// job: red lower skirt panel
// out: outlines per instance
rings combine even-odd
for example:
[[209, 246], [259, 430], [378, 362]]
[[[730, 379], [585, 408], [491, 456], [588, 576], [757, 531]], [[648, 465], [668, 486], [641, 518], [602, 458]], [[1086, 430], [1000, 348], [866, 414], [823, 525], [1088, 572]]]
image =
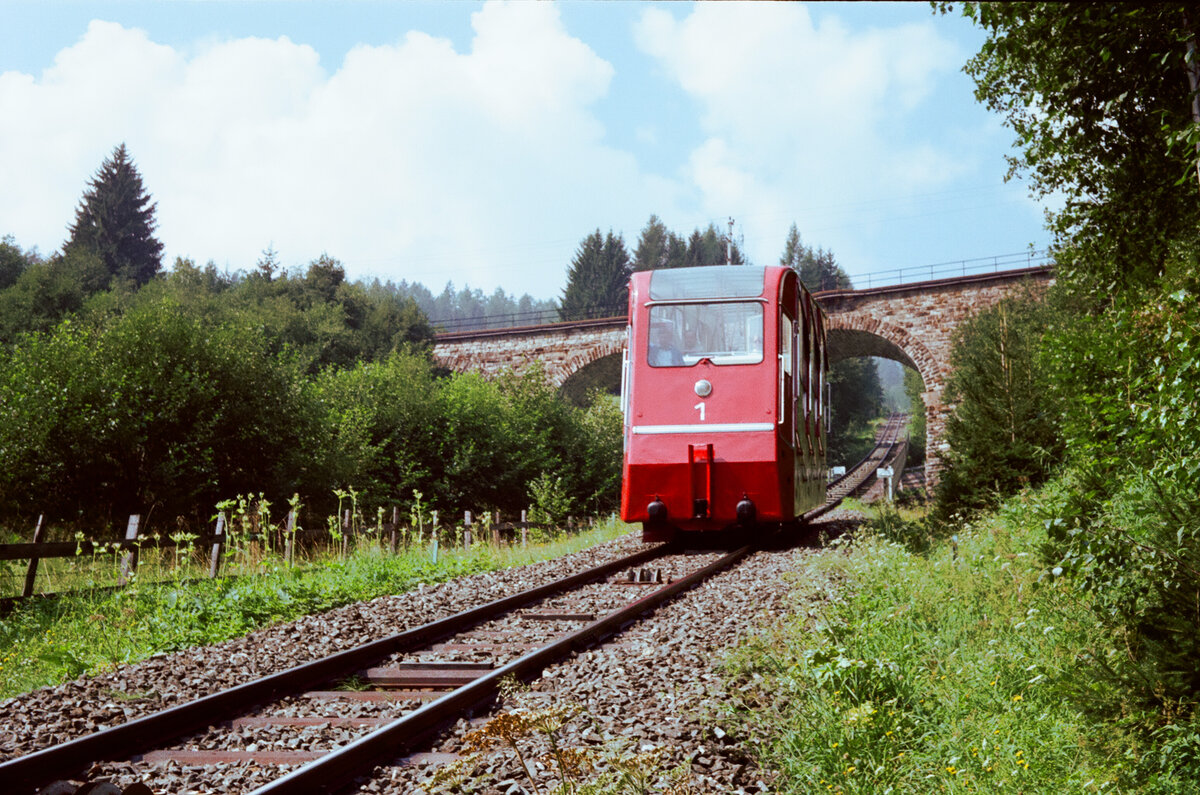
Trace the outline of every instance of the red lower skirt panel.
[[[746, 496], [754, 502], [759, 522], [777, 522], [792, 518], [793, 499], [789, 488], [785, 499], [781, 499], [780, 469], [775, 461], [737, 462], [721, 461], [719, 457], [711, 465], [711, 479], [697, 473], [707, 462], [626, 465], [622, 496], [622, 520], [629, 522], [644, 522], [648, 520], [647, 507], [654, 500], [660, 500], [666, 505], [669, 524], [683, 530], [718, 530], [737, 522], [736, 505]], [[697, 519], [695, 512], [697, 498], [705, 500], [706, 516]]]

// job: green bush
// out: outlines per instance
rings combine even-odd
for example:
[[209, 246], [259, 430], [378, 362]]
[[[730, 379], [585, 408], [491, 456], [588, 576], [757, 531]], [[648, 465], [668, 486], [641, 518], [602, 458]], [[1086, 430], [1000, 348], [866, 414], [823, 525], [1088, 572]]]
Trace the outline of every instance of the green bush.
[[110, 288], [87, 275], [94, 264], [80, 251], [44, 264], [5, 239], [0, 249], [7, 288], [0, 288], [0, 343], [12, 339], [0, 352], [0, 517], [46, 515], [52, 526], [119, 527], [130, 513], [142, 514], [143, 524], [161, 527], [181, 516], [194, 527], [209, 520], [216, 502], [237, 494], [261, 493], [278, 504], [297, 491], [318, 515], [333, 510], [336, 489], [355, 489], [366, 512], [407, 507], [415, 490], [428, 495], [428, 507], [443, 510], [504, 511], [511, 516], [531, 505], [530, 483], [544, 475], [559, 481], [571, 515], [612, 509], [619, 489], [621, 426], [619, 411], [611, 400], [596, 399], [586, 408], [575, 408], [536, 370], [489, 380], [475, 374], [436, 377], [428, 354], [429, 326], [411, 299], [346, 281], [340, 262], [323, 256], [302, 275], [279, 272], [268, 257], [251, 275], [229, 275], [181, 259], [172, 273], [138, 288], [123, 282]]
[[406, 504], [415, 490], [429, 497], [430, 507], [443, 510], [505, 511], [510, 517], [548, 497], [533, 484], [555, 484], [556, 498], [543, 506], [556, 516], [609, 510], [615, 505], [619, 489], [621, 430], [620, 409], [600, 396], [586, 409], [577, 408], [561, 397], [536, 368], [522, 374], [508, 374], [492, 381], [472, 373], [435, 379], [425, 357], [398, 352], [382, 362], [365, 363], [348, 370], [328, 370], [318, 378], [315, 391], [329, 429], [327, 452], [320, 466], [330, 484], [355, 484], [370, 501]]
[[0, 499], [6, 512], [46, 513], [51, 520], [101, 519], [111, 523], [131, 513], [204, 516], [220, 494], [256, 490], [287, 491], [302, 469], [301, 447], [309, 441], [311, 417], [300, 372], [288, 359], [269, 355], [254, 328], [231, 325], [212, 327], [166, 300], [138, 306], [95, 329], [68, 320], [49, 333], [28, 335], [0, 357]]
[[1067, 408], [1065, 425], [1075, 452], [1069, 492], [1043, 516], [1052, 538], [1044, 552], [1047, 562], [1075, 575], [1079, 588], [1094, 597], [1098, 619], [1114, 633], [1112, 653], [1096, 657], [1097, 670], [1124, 683], [1126, 703], [1109, 703], [1106, 708], [1114, 712], [1136, 709], [1176, 710], [1180, 702], [1200, 703], [1200, 677], [1194, 661], [1200, 658], [1200, 517], [1200, 307], [1193, 290], [1181, 289], [1169, 295], [1108, 313], [1104, 319], [1084, 318], [1061, 332], [1056, 349], [1062, 391], [1072, 390], [1081, 400]]

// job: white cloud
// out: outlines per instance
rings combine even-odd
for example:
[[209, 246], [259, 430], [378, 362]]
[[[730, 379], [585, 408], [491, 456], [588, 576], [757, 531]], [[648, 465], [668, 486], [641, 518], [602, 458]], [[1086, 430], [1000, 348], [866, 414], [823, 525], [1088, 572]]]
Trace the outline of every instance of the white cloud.
[[682, 20], [659, 8], [646, 9], [635, 30], [636, 41], [702, 106], [702, 125], [709, 139], [692, 154], [690, 170], [709, 214], [743, 213], [751, 257], [760, 262], [771, 262], [781, 248], [787, 225], [796, 220], [807, 240], [837, 249], [842, 260], [857, 255], [852, 237], [830, 227], [826, 211], [886, 195], [901, 196], [939, 188], [962, 174], [964, 166], [951, 156], [924, 143], [908, 143], [901, 130], [927, 102], [936, 77], [959, 69], [963, 56], [929, 23], [853, 32], [817, 6], [824, 19], [818, 23], [808, 7], [790, 3], [700, 3]]
[[[0, 73], [0, 232], [48, 253], [60, 246], [87, 181], [118, 142], [125, 141], [158, 205], [159, 232], [169, 260], [180, 255], [246, 269], [272, 244], [285, 264], [298, 267], [326, 251], [344, 261], [351, 275], [422, 281], [437, 291], [446, 280], [550, 298], [558, 293], [577, 243], [594, 228], [623, 232], [631, 246], [651, 212], [681, 233], [735, 215], [753, 261], [774, 262], [793, 220], [808, 242], [833, 249], [844, 264], [888, 267], [900, 218], [931, 211], [911, 205], [911, 197], [960, 189], [964, 172], [979, 181], [982, 142], [996, 137], [973, 122], [937, 140], [935, 93], [964, 60], [934, 22], [853, 31], [822, 5], [731, 3], [657, 7], [612, 5], [631, 19], [634, 38], [653, 63], [646, 73], [621, 73], [564, 25], [560, 7], [549, 3], [487, 3], [471, 16], [473, 38], [466, 44], [399, 27], [389, 43], [354, 46], [340, 62], [323, 61], [315, 48], [295, 37], [219, 39], [200, 29], [194, 41], [167, 47], [139, 29], [96, 20], [40, 74]], [[631, 55], [609, 25], [582, 32], [622, 68], [647, 69], [645, 55]], [[912, 250], [937, 237], [908, 227]]]
[[23, 121], [0, 129], [0, 167], [7, 189], [0, 197], [0, 225], [23, 245], [52, 250], [60, 244], [86, 181], [117, 143], [125, 140], [158, 207], [159, 233], [170, 258], [180, 254], [237, 268], [250, 267], [267, 244], [274, 244], [285, 263], [299, 265], [327, 250], [355, 273], [423, 281], [436, 290], [448, 279], [549, 297], [558, 291], [573, 247], [588, 230], [615, 217], [623, 195], [667, 205], [673, 185], [640, 175], [632, 158], [603, 144], [603, 129], [589, 107], [607, 93], [614, 67], [565, 30], [554, 5], [488, 4], [472, 16], [474, 39], [465, 53], [446, 40], [411, 31], [388, 46], [355, 46], [331, 73], [311, 47], [284, 38], [199, 41], [184, 52], [150, 41], [145, 32], [98, 20], [39, 77], [12, 72], [0, 76], [0, 106]]

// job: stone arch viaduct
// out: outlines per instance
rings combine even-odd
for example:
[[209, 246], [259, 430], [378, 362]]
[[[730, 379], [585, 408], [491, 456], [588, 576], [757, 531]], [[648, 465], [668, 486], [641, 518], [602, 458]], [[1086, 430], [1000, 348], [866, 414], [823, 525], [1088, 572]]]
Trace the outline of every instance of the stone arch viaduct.
[[[950, 370], [949, 355], [954, 330], [965, 319], [1005, 297], [1026, 290], [1041, 293], [1053, 278], [1050, 268], [1044, 266], [857, 290], [826, 291], [814, 295], [826, 312], [830, 362], [860, 356], [875, 356], [895, 360], [918, 371], [923, 380], [927, 435], [926, 487], [936, 483], [941, 464], [946, 417], [952, 408], [944, 403], [942, 393]], [[553, 385], [560, 386], [585, 367], [620, 352], [625, 342], [626, 318], [620, 317], [533, 326], [438, 335], [434, 349], [435, 360], [449, 369], [494, 375], [508, 369], [520, 370], [540, 361]]]

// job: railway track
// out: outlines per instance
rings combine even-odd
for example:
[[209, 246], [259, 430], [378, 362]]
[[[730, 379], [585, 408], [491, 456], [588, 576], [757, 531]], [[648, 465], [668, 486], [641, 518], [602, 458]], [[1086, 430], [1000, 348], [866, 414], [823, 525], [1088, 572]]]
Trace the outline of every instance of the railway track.
[[907, 423], [908, 415], [903, 413], [892, 413], [885, 424], [876, 434], [875, 445], [864, 458], [848, 469], [846, 473], [830, 483], [827, 488], [827, 503], [820, 510], [829, 510], [829, 504], [836, 505], [846, 498], [863, 492], [875, 481], [875, 470], [895, 459], [901, 441], [900, 435]]
[[[158, 791], [182, 792], [179, 782], [188, 781], [192, 791], [243, 791], [257, 794], [331, 792], [380, 765], [395, 765], [455, 720], [487, 707], [495, 698], [502, 679], [533, 680], [552, 663], [600, 643], [649, 612], [753, 553], [752, 545], [726, 553], [689, 554], [663, 544], [512, 596], [156, 713], [0, 763], [0, 793], [38, 792], [141, 795]], [[839, 488], [868, 478], [893, 444], [904, 419], [894, 417], [878, 438], [876, 449], [839, 481]], [[826, 504], [805, 516], [808, 521], [835, 506], [843, 498], [833, 490]], [[155, 786], [164, 767], [172, 769], [170, 788]], [[426, 754], [408, 757], [409, 761], [442, 761], [453, 757]]]
[[[662, 545], [404, 632], [0, 764], [0, 793], [35, 792], [52, 783], [78, 778], [101, 761], [126, 760], [142, 767], [172, 763], [195, 766], [242, 764], [277, 768], [279, 778], [254, 790], [259, 793], [310, 793], [330, 790], [369, 766], [400, 756], [422, 738], [461, 715], [488, 705], [506, 676], [527, 681], [552, 662], [615, 634], [627, 623], [750, 553], [750, 546], [722, 555], [689, 556], [668, 545]], [[227, 724], [232, 729], [245, 728], [308, 731], [289, 751], [261, 751], [249, 745], [232, 752], [208, 727]], [[322, 732], [328, 728], [357, 729], [359, 736], [335, 749], [320, 749]], [[59, 784], [57, 792], [89, 791], [86, 783], [77, 788]], [[131, 794], [151, 791], [136, 783], [123, 791]], [[317, 704], [306, 715], [301, 703]], [[287, 773], [287, 766], [304, 765]]]

